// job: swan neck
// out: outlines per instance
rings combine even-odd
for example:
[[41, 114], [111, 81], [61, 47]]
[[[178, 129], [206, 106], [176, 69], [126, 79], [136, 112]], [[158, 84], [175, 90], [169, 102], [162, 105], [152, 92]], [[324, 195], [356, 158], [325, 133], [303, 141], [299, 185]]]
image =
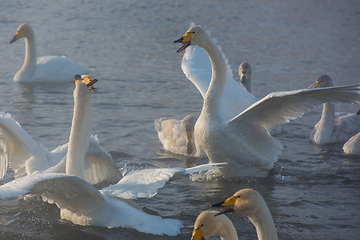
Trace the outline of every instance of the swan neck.
[[33, 35], [25, 38], [25, 58], [24, 63], [21, 70], [24, 71], [31, 71], [31, 76], [36, 67], [37, 61], [36, 51], [35, 40], [35, 36]]
[[224, 229], [224, 230], [220, 238], [222, 239], [220, 240], [238, 240], [238, 238], [236, 230], [234, 226], [232, 225], [226, 225], [229, 227], [225, 228]]
[[[71, 130], [70, 134], [69, 145], [67, 156], [66, 169], [66, 173], [75, 175], [85, 180], [84, 169], [84, 160], [87, 149], [89, 145], [90, 138], [91, 120], [91, 99], [90, 95], [87, 90], [83, 91], [78, 91], [75, 88], [74, 95], [74, 113], [73, 117]], [[76, 86], [79, 88], [84, 86]]]
[[208, 40], [206, 44], [203, 48], [207, 53], [210, 59], [212, 68], [212, 76], [210, 84], [207, 92], [204, 98], [204, 103], [203, 110], [214, 111], [219, 114], [220, 110], [221, 102], [221, 97], [223, 93], [225, 87], [226, 81], [226, 64], [224, 59], [220, 51], [213, 41], [208, 37]]
[[320, 130], [320, 131], [324, 132], [323, 129], [325, 130], [326, 128], [326, 132], [332, 133], [334, 127], [335, 115], [335, 105], [332, 103], [324, 103], [323, 106], [322, 115], [320, 121], [320, 125], [318, 131]]
[[250, 220], [256, 228], [257, 234], [259, 240], [276, 240], [278, 239], [276, 229], [270, 212], [267, 206], [265, 204], [257, 213], [250, 216], [248, 216]]

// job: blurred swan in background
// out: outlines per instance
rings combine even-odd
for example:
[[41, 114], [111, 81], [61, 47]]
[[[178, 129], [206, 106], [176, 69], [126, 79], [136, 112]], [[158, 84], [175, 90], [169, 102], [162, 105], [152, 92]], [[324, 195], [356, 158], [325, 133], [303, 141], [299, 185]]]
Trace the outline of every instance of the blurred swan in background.
[[10, 44], [16, 41], [21, 38], [25, 38], [25, 46], [26, 50], [24, 63], [21, 69], [15, 74], [14, 79], [15, 82], [69, 82], [73, 80], [74, 75], [79, 74], [81, 75], [89, 73], [93, 70], [64, 56], [61, 57], [57, 56], [49, 56], [41, 57], [37, 58], [36, 54], [35, 37], [34, 33], [31, 27], [27, 24], [23, 22], [18, 28], [16, 33], [14, 37], [10, 42]]
[[251, 93], [251, 67], [249, 63], [245, 61], [241, 63], [239, 67], [238, 72], [240, 79], [240, 83], [245, 87], [247, 91]]
[[[323, 104], [322, 116], [320, 120], [314, 127], [310, 135], [310, 140], [315, 144], [323, 144], [339, 142], [345, 142], [360, 131], [360, 116], [353, 113], [335, 113], [335, 107], [334, 103], [328, 102]], [[333, 82], [331, 78], [327, 75], [322, 75], [317, 78], [315, 84], [312, 86], [315, 88], [325, 88], [333, 86]]]

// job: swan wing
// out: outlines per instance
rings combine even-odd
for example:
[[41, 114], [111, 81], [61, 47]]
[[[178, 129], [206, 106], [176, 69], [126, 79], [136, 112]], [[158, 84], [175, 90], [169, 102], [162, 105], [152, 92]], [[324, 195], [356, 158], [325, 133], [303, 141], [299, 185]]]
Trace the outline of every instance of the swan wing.
[[[204, 98], [210, 83], [212, 75], [212, 69], [210, 60], [205, 50], [198, 46], [190, 46], [184, 50], [186, 51], [183, 56], [181, 67], [185, 75], [197, 88], [200, 92]], [[250, 93], [240, 84], [234, 80], [232, 75], [232, 71], [227, 59], [222, 52], [227, 68], [227, 76], [225, 88], [221, 100], [221, 113], [225, 120], [229, 120], [234, 117], [240, 112], [244, 110], [248, 106], [258, 100]]]
[[44, 201], [57, 205], [61, 210], [61, 218], [69, 220], [76, 224], [85, 225], [101, 226], [110, 228], [117, 227], [123, 227], [134, 228], [139, 231], [159, 235], [166, 234], [170, 236], [177, 235], [183, 226], [181, 221], [173, 219], [163, 219], [159, 216], [151, 215], [131, 206], [125, 201], [118, 198], [112, 198], [107, 196], [103, 196], [97, 189], [87, 182], [75, 176], [58, 173], [42, 173], [20, 178], [0, 186], [0, 198], [4, 199], [25, 194], [34, 194], [41, 195]]
[[9, 167], [9, 154], [8, 145], [6, 139], [4, 139], [0, 138], [0, 178], [3, 178], [7, 171], [8, 165]]
[[27, 159], [31, 157], [37, 147], [40, 146], [36, 142], [20, 125], [17, 121], [12, 118], [10, 114], [2, 112], [0, 112], [0, 137], [2, 144], [3, 150], [1, 154], [0, 178], [2, 178], [6, 172], [9, 165], [12, 167], [15, 172], [16, 176], [22, 176], [26, 175], [25, 162]]
[[328, 102], [337, 103], [356, 103], [360, 102], [360, 85], [349, 85], [345, 86], [322, 88], [305, 89], [283, 92], [275, 92], [270, 94], [251, 105], [237, 116], [230, 120], [229, 125], [250, 122], [260, 125], [266, 129], [269, 129], [278, 125], [284, 124], [303, 115], [307, 111], [322, 103]]
[[216, 169], [223, 164], [205, 164], [190, 168], [185, 169], [183, 168], [161, 168], [153, 169], [135, 170], [131, 172], [126, 175], [120, 180], [118, 184], [110, 186], [101, 190], [101, 192], [107, 195], [120, 197], [125, 199], [146, 198], [152, 197], [156, 195], [159, 189], [163, 187], [168, 180], [178, 174], [185, 175], [195, 172], [205, 171], [207, 170]]
[[99, 184], [107, 186], [111, 184], [116, 184], [122, 177], [122, 175], [118, 168], [115, 164], [112, 157], [109, 153], [104, 150], [100, 148], [99, 142], [96, 136], [91, 135], [88, 150], [85, 156], [85, 167], [84, 169], [85, 179], [89, 182], [94, 185], [98, 185]]

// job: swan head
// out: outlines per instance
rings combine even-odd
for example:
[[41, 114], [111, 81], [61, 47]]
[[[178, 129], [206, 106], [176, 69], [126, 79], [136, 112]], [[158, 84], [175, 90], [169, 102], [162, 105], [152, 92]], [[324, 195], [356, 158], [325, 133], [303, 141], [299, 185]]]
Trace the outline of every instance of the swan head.
[[34, 35], [32, 28], [28, 25], [28, 24], [24, 23], [19, 26], [15, 35], [11, 41], [10, 40], [10, 44], [16, 41], [21, 38], [33, 37]]
[[243, 189], [237, 192], [231, 197], [222, 202], [215, 204], [212, 205], [212, 207], [222, 207], [220, 206], [228, 207], [232, 207], [230, 208], [225, 208], [220, 210], [219, 215], [225, 213], [230, 212], [234, 212], [238, 214], [242, 214], [247, 216], [251, 216], [258, 211], [262, 207], [266, 204], [263, 198], [256, 190], [252, 189]]
[[229, 218], [228, 218], [224, 215], [216, 215], [218, 211], [203, 211], [197, 218], [194, 225], [194, 229], [192, 235], [192, 240], [197, 240], [208, 239], [213, 236], [216, 235], [221, 236], [223, 231], [228, 228], [224, 225], [230, 226], [233, 224], [232, 223]]
[[240, 83], [246, 87], [249, 92], [251, 92], [250, 91], [247, 86], [251, 87], [250, 86], [251, 76], [251, 67], [249, 63], [245, 61], [240, 64], [238, 71], [238, 73], [240, 77]]
[[180, 43], [182, 46], [176, 51], [179, 52], [180, 52], [187, 48], [188, 46], [193, 45], [197, 45], [201, 47], [203, 47], [204, 42], [204, 38], [210, 38], [206, 32], [202, 27], [198, 26], [191, 26], [182, 37], [177, 40], [174, 41], [174, 43]]
[[97, 90], [94, 86], [94, 84], [98, 81], [97, 79], [93, 79], [88, 75], [75, 75], [74, 80], [75, 78], [75, 84], [76, 86], [79, 82], [83, 82], [86, 86], [88, 88], [89, 92], [93, 91], [97, 91]]
[[333, 82], [331, 78], [327, 75], [325, 74], [320, 76], [316, 79], [316, 80], [313, 86], [313, 88], [320, 88], [331, 87], [333, 86]]

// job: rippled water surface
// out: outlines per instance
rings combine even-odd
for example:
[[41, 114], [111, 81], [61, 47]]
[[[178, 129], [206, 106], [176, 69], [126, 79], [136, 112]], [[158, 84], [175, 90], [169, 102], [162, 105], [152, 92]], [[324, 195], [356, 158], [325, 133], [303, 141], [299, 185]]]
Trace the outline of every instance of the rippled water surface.
[[[104, 149], [110, 152], [120, 169], [181, 166], [185, 167], [207, 162], [207, 159], [193, 159], [172, 154], [163, 150], [153, 124], [155, 119], [162, 117], [181, 119], [188, 114], [199, 115], [202, 103], [201, 95], [183, 73], [180, 66], [182, 55], [175, 52], [179, 46], [171, 43], [182, 35], [192, 22], [201, 25], [217, 38], [233, 69], [235, 79], [238, 65], [245, 60], [251, 63], [253, 71], [253, 92], [258, 98], [274, 91], [308, 87], [320, 75], [325, 73], [331, 76], [335, 85], [359, 83], [360, 49], [360, 2], [354, 1], [250, 1], [227, 0], [167, 1], [163, 0], [143, 1], [130, 0], [116, 1], [81, 1], [77, 0], [53, 1], [1, 1], [0, 20], [1, 27], [0, 60], [0, 111], [9, 112], [36, 141], [52, 149], [68, 141], [73, 108], [73, 83], [60, 84], [20, 84], [12, 82], [13, 76], [22, 65], [25, 49], [23, 40], [9, 44], [19, 24], [28, 22], [35, 31], [38, 56], [53, 55], [65, 55], [94, 69], [93, 76], [100, 80], [97, 84], [98, 92], [92, 94], [92, 133], [97, 135]], [[136, 200], [139, 205], [164, 217], [183, 220], [184, 227], [178, 236], [173, 237], [144, 234], [131, 229], [118, 228], [82, 227], [60, 219], [58, 208], [31, 197], [0, 201], [0, 239], [190, 239], [193, 225], [197, 215], [211, 204], [229, 196], [239, 189], [247, 187], [255, 188], [262, 194], [271, 210], [280, 239], [356, 239], [360, 232], [360, 158], [344, 155], [341, 144], [314, 146], [308, 138], [312, 128], [320, 118], [321, 106], [283, 127], [283, 132], [276, 137], [284, 144], [284, 150], [269, 178], [262, 180], [226, 180], [200, 181], [185, 177], [171, 181], [153, 198]], [[235, 226], [241, 239], [256, 239], [255, 229], [245, 216], [229, 215]], [[338, 110], [351, 112], [358, 111], [358, 105], [337, 105]], [[1, 184], [13, 178], [10, 170]]]

